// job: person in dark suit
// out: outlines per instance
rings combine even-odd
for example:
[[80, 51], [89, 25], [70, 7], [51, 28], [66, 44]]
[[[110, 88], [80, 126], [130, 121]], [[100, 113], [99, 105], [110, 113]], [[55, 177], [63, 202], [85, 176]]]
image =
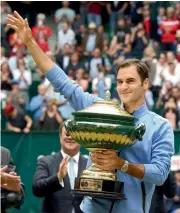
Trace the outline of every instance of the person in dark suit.
[[168, 198], [173, 198], [176, 194], [176, 184], [174, 174], [173, 172], [170, 172], [167, 179], [166, 179], [165, 183], [161, 186], [156, 186], [154, 193], [152, 198], [151, 205], [149, 213], [166, 213], [165, 207], [164, 204], [164, 198], [163, 200], [164, 195]]
[[12, 208], [17, 208], [19, 209], [21, 204], [23, 203], [24, 197], [24, 186], [21, 182], [21, 179], [19, 175], [18, 177], [15, 171], [15, 166], [9, 150], [1, 146], [1, 166], [0, 175], [1, 179], [0, 183], [1, 189], [1, 212], [5, 213], [7, 209]]
[[79, 206], [83, 198], [83, 197], [79, 196], [77, 197], [72, 194], [70, 190], [74, 188], [74, 178], [79, 177], [81, 172], [86, 168], [87, 160], [84, 156], [80, 155], [80, 145], [74, 142], [71, 137], [66, 135], [66, 131], [63, 123], [60, 127], [59, 132], [61, 136], [60, 140], [61, 148], [60, 152], [53, 155], [43, 157], [38, 159], [36, 172], [34, 176], [34, 180], [32, 190], [33, 188], [33, 194], [38, 197], [44, 197], [41, 212], [44, 213], [82, 213]]

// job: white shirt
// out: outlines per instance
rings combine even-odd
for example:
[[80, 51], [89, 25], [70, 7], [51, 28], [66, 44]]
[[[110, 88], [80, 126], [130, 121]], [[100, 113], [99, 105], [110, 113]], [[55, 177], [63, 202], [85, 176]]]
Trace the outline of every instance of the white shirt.
[[164, 73], [166, 73], [168, 69], [167, 65], [162, 66], [160, 63], [157, 63], [156, 70], [153, 82], [152, 83], [153, 86], [162, 86], [162, 78], [160, 76], [161, 72]]
[[[78, 172], [78, 168], [79, 160], [80, 152], [78, 152], [74, 157], [73, 155], [74, 163], [74, 171], [77, 178]], [[69, 158], [71, 157], [69, 156], [65, 153], [64, 152], [62, 149], [61, 151], [63, 158], [64, 159], [67, 155], [68, 157]], [[60, 181], [60, 183], [64, 188], [64, 182], [62, 181], [64, 180]], [[67, 169], [69, 172], [69, 162], [68, 160]]]
[[74, 45], [75, 41], [75, 34], [73, 30], [69, 28], [66, 33], [62, 30], [58, 31], [58, 46], [63, 50], [64, 45], [67, 43], [71, 45]]

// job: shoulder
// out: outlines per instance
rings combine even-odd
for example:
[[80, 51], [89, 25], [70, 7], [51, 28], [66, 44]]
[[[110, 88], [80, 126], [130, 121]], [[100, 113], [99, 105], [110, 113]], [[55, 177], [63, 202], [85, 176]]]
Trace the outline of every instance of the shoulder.
[[150, 117], [151, 121], [151, 125], [154, 127], [154, 131], [159, 135], [161, 135], [161, 136], [165, 134], [168, 135], [170, 134], [173, 138], [173, 130], [172, 126], [168, 120], [157, 114], [153, 112], [149, 111], [149, 113], [148, 113]]
[[6, 148], [2, 146], [1, 147], [1, 155], [9, 155], [10, 153], [10, 151]]
[[80, 154], [80, 159], [84, 162], [86, 163], [88, 161], [88, 157], [89, 156], [85, 155]]
[[39, 164], [41, 162], [42, 163], [46, 163], [47, 164], [51, 163], [56, 160], [59, 156], [60, 155], [59, 152], [57, 153], [52, 155], [48, 155], [40, 158], [38, 160]]

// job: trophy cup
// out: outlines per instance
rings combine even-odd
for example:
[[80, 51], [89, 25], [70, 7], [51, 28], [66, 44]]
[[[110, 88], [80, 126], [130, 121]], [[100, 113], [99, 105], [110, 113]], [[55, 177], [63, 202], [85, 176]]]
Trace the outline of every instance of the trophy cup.
[[[110, 93], [108, 90], [106, 93], [106, 101], [97, 101], [91, 106], [79, 111], [73, 113], [73, 118], [65, 121], [65, 127], [68, 133], [72, 138], [74, 140], [89, 151], [92, 152], [95, 150], [111, 149], [120, 151], [122, 147], [123, 148], [131, 146], [138, 141], [141, 141], [146, 129], [144, 124], [140, 124], [137, 126], [135, 126], [135, 117], [130, 114], [121, 108], [118, 103], [110, 101]], [[75, 179], [75, 187], [73, 191], [75, 194], [114, 200], [121, 199], [126, 199], [123, 191], [124, 187], [124, 183], [120, 181], [117, 181], [117, 176], [115, 172], [111, 171], [104, 171], [96, 167], [93, 163], [90, 167], [83, 171], [80, 177]]]

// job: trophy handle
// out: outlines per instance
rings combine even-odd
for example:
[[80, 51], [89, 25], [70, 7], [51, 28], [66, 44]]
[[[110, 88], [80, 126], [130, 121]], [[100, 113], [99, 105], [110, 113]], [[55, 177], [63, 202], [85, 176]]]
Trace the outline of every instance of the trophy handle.
[[134, 131], [134, 135], [135, 139], [140, 140], [138, 141], [142, 141], [142, 137], [144, 134], [146, 130], [146, 128], [145, 124], [142, 123], [138, 125], [137, 126]]
[[70, 136], [69, 131], [70, 133], [71, 127], [72, 120], [71, 119], [67, 119], [64, 123], [64, 126], [67, 132], [67, 135]]

